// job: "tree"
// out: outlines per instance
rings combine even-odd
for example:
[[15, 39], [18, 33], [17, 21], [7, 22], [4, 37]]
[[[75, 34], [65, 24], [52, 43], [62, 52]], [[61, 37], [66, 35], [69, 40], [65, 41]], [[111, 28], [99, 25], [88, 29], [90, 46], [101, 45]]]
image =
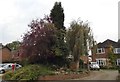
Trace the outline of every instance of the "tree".
[[90, 27], [89, 27], [88, 23], [83, 23], [83, 21], [80, 21], [76, 22], [78, 21], [73, 21], [70, 26], [70, 27], [67, 32], [67, 36], [66, 40], [67, 38], [67, 43], [69, 48], [69, 52], [74, 56], [74, 61], [76, 65], [76, 70], [80, 69], [79, 68], [79, 64], [80, 56], [84, 55], [88, 55], [88, 51], [90, 47], [91, 47], [93, 42], [93, 38]]
[[50, 15], [51, 19], [57, 28], [58, 29], [60, 30], [61, 29], [65, 30], [64, 23], [64, 11], [61, 5], [61, 2], [55, 2], [55, 3], [52, 10], [51, 11]]
[[11, 43], [6, 44], [7, 48], [8, 46], [12, 51], [15, 50], [16, 50], [20, 47], [21, 43], [21, 42], [18, 41], [14, 41]]
[[30, 62], [34, 63], [38, 62], [42, 62], [43, 63], [48, 62], [47, 60], [48, 58], [53, 56], [55, 55], [54, 50], [54, 46], [56, 43], [56, 29], [49, 18], [46, 18], [38, 20], [34, 20], [30, 23], [32, 24], [27, 25], [30, 27], [30, 30], [24, 35], [22, 45], [23, 52], [21, 53], [23, 53], [23, 57], [26, 57], [29, 61], [30, 59]]
[[110, 44], [109, 49], [108, 56], [110, 64], [111, 64], [111, 66], [115, 67], [116, 63], [116, 59], [117, 59], [113, 51], [114, 49]]
[[64, 56], [67, 55], [67, 47], [65, 41], [66, 30], [64, 26], [64, 10], [61, 5], [61, 2], [55, 2], [55, 3], [52, 10], [51, 11], [50, 15], [51, 19], [55, 26], [57, 30], [57, 42], [55, 50], [55, 53], [60, 56]]

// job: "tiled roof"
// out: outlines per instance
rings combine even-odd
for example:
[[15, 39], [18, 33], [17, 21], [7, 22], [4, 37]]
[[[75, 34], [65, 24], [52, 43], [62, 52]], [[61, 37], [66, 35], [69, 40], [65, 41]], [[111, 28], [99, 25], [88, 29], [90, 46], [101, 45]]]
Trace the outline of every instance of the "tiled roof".
[[107, 39], [107, 40], [101, 43], [98, 43], [97, 46], [99, 48], [106, 48], [111, 46], [115, 48], [120, 48], [120, 43], [113, 41], [109, 39]]
[[1, 45], [3, 46], [0, 46], [0, 49], [2, 49], [6, 48], [11, 51], [11, 49], [9, 47], [5, 46]]

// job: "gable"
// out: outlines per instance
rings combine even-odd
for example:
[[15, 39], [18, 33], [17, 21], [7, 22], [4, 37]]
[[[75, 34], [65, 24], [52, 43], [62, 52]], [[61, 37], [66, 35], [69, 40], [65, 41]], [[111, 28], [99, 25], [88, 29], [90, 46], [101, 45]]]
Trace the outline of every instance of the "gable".
[[6, 49], [10, 51], [12, 50], [8, 47], [6, 46], [1, 45], [3, 46], [0, 48], [0, 50], [3, 49], [1, 50]]
[[118, 42], [116, 42], [108, 39], [102, 43], [98, 43], [97, 46], [99, 48], [107, 48], [111, 46], [113, 46], [115, 48], [119, 48], [120, 47]]

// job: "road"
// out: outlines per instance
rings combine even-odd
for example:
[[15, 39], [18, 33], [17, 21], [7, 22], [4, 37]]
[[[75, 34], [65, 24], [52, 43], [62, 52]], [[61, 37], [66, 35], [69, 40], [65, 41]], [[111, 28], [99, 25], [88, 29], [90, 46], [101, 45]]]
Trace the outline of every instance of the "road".
[[118, 75], [118, 71], [116, 70], [101, 70], [99, 71], [91, 71], [90, 76], [77, 79], [74, 80], [116, 80], [116, 79]]

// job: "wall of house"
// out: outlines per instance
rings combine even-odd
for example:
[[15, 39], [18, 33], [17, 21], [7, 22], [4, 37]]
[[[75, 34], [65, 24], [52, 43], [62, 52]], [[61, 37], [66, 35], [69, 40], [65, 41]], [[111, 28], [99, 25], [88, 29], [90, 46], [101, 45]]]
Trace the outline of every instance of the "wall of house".
[[105, 48], [105, 53], [97, 53], [92, 55], [92, 61], [95, 62], [96, 60], [96, 58], [108, 58], [109, 48]]
[[5, 48], [3, 48], [2, 51], [2, 62], [5, 62], [10, 61], [12, 57], [11, 52], [9, 49]]

